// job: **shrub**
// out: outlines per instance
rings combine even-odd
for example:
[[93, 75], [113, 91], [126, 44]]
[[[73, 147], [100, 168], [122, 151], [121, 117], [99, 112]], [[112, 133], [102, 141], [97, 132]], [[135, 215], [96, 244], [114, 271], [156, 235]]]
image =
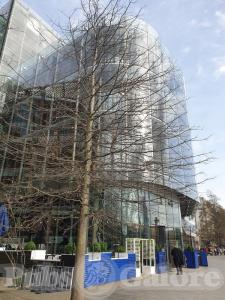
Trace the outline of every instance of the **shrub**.
[[32, 241], [30, 241], [26, 243], [24, 247], [24, 250], [36, 250], [36, 244]]
[[65, 246], [64, 250], [66, 254], [73, 254], [75, 251], [75, 244], [71, 242], [70, 242], [66, 245]]
[[100, 244], [101, 252], [106, 252], [108, 250], [108, 246], [106, 242], [101, 242]]
[[159, 252], [163, 249], [162, 248], [160, 245], [156, 244], [155, 247], [155, 252]]
[[187, 251], [194, 252], [194, 248], [191, 246], [189, 246], [184, 249]]
[[124, 246], [120, 245], [118, 245], [115, 250], [117, 250], [114, 252], [122, 253], [126, 252], [126, 248]]
[[95, 242], [97, 243], [92, 244], [91, 248], [92, 252], [101, 252], [101, 243]]

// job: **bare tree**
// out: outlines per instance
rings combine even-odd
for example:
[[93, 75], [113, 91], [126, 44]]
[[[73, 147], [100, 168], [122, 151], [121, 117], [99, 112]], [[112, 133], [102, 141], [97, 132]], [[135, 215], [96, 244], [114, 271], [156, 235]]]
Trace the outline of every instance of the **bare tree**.
[[224, 245], [225, 237], [225, 232], [224, 228], [225, 224], [225, 212], [224, 208], [220, 205], [218, 197], [210, 191], [208, 191], [208, 194], [206, 200], [205, 198], [201, 198], [200, 207], [199, 206], [200, 214], [200, 235], [203, 247], [210, 244], [219, 246]]
[[[207, 160], [202, 154], [194, 162], [191, 147], [192, 139], [186, 117], [185, 100], [181, 75], [163, 51], [157, 37], [150, 34], [146, 25], [137, 20], [137, 16], [131, 17], [132, 0], [125, 5], [116, 0], [110, 0], [103, 5], [100, 1], [87, 1], [81, 3], [82, 18], [78, 24], [74, 25], [74, 14], [69, 17], [68, 26], [62, 30], [64, 38], [54, 52], [46, 56], [37, 55], [35, 64], [31, 66], [32, 70], [23, 70], [18, 75], [20, 79], [19, 83], [10, 78], [5, 84], [6, 100], [1, 116], [3, 130], [1, 148], [1, 173], [3, 197], [9, 208], [18, 217], [21, 213], [22, 228], [15, 219], [14, 226], [19, 231], [44, 229], [48, 250], [49, 233], [52, 229], [54, 221], [59, 218], [59, 206], [71, 207], [72, 216], [78, 224], [76, 247], [76, 258], [71, 299], [84, 299], [84, 255], [86, 251], [88, 228], [92, 228], [92, 240], [96, 241], [97, 231], [103, 226], [114, 227], [115, 233], [111, 232], [112, 237], [120, 230], [124, 213], [141, 214], [147, 219], [147, 199], [140, 195], [135, 198], [126, 191], [139, 190], [158, 190], [159, 199], [175, 189], [181, 195], [196, 198], [193, 167], [194, 163]], [[101, 203], [102, 198], [107, 198], [106, 204]], [[67, 225], [70, 231], [75, 227]], [[7, 170], [15, 173], [7, 175]]]

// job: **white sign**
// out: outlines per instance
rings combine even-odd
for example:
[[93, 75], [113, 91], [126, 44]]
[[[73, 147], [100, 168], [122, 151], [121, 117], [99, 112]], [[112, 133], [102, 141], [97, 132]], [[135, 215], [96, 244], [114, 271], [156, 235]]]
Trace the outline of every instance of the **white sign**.
[[45, 260], [46, 254], [46, 250], [35, 250], [31, 251], [31, 260]]

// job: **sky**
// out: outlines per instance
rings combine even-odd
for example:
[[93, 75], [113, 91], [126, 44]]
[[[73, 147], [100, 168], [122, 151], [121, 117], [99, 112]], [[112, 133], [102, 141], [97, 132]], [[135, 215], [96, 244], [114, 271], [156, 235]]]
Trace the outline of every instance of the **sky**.
[[[196, 173], [203, 175], [198, 175], [197, 181], [214, 178], [198, 185], [198, 189], [200, 196], [206, 196], [207, 190], [210, 190], [218, 196], [221, 200], [221, 204], [225, 207], [225, 0], [137, 0], [135, 5], [137, 9], [142, 8], [141, 14], [141, 18], [155, 28], [159, 35], [162, 44], [168, 49], [171, 56], [178, 66], [183, 72], [185, 78], [187, 97], [188, 114], [191, 127], [193, 127], [193, 137], [198, 137], [196, 142], [193, 143], [194, 155], [210, 152], [210, 157], [215, 158], [209, 163], [205, 164], [201, 164], [196, 167]], [[79, 7], [79, 0], [23, 0], [43, 18], [48, 22], [52, 21], [57, 22], [64, 19], [63, 15], [69, 15], [72, 9]]]

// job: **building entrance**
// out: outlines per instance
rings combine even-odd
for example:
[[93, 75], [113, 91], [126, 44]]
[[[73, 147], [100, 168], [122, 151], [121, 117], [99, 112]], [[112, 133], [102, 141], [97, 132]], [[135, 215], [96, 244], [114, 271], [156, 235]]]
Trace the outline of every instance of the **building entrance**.
[[127, 238], [126, 241], [126, 252], [131, 252], [136, 254], [136, 275], [137, 277], [142, 275], [143, 274], [155, 274], [155, 240], [153, 239], [130, 238], [129, 238]]

